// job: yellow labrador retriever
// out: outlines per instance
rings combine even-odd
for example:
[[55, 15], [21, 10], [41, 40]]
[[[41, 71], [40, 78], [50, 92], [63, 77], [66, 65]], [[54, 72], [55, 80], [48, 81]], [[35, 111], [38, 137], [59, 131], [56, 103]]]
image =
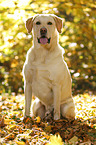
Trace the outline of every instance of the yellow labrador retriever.
[[30, 18], [26, 21], [26, 27], [29, 34], [32, 30], [33, 38], [33, 44], [32, 48], [29, 49], [23, 69], [24, 78], [25, 98], [25, 116], [29, 116], [30, 115], [30, 111], [32, 96], [32, 94], [38, 98], [33, 102], [32, 103], [32, 115], [35, 116], [39, 116], [42, 118], [45, 116], [46, 112], [51, 111], [54, 109], [54, 118], [55, 120], [60, 119], [60, 115], [61, 115], [69, 119], [74, 119], [75, 117], [75, 108], [71, 92], [71, 79], [69, 71], [66, 63], [63, 59], [63, 48], [59, 45], [58, 40], [58, 36], [59, 36], [58, 32], [61, 33], [62, 25], [62, 19], [52, 14], [40, 14]]

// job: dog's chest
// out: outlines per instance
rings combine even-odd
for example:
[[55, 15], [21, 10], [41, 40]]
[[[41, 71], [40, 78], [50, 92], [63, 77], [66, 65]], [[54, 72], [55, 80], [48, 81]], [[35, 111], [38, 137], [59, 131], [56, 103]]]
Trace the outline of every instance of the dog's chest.
[[51, 84], [50, 75], [50, 69], [48, 67], [47, 68], [45, 64], [40, 63], [36, 64], [38, 63], [35, 64], [35, 62], [32, 67], [32, 75], [33, 73], [32, 80], [32, 87], [33, 93], [36, 97], [37, 95], [39, 99], [46, 104], [46, 103], [49, 99], [52, 100], [52, 91], [51, 86], [52, 88]]

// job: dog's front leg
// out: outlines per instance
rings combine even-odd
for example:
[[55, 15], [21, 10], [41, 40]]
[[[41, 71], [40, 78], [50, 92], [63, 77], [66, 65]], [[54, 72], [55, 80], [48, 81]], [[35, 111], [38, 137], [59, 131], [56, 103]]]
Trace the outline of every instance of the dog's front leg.
[[32, 83], [28, 82], [26, 82], [25, 85], [25, 116], [30, 116], [30, 110], [32, 98]]
[[54, 85], [53, 91], [54, 97], [54, 120], [56, 120], [60, 119], [60, 106], [61, 92], [61, 87], [58, 85]]

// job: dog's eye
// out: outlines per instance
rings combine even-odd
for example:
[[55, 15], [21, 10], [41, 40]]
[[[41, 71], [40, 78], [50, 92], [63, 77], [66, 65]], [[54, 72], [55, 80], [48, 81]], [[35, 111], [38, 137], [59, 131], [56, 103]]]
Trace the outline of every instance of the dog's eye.
[[40, 25], [41, 24], [38, 20], [36, 23], [36, 25]]
[[52, 22], [49, 22], [46, 24], [51, 25], [52, 25]]

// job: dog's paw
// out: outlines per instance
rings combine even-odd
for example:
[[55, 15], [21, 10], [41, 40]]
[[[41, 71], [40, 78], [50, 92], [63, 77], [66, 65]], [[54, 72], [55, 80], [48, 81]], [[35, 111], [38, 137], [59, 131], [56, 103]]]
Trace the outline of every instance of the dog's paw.
[[54, 114], [54, 120], [56, 120], [60, 119], [60, 115], [56, 114]]

